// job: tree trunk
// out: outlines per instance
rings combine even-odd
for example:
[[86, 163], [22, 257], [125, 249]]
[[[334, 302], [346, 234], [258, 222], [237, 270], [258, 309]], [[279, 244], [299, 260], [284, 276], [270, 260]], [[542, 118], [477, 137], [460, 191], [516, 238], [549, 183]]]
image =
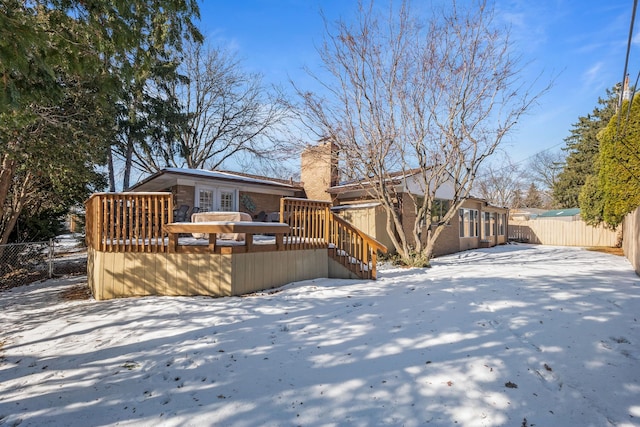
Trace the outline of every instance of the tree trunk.
[[115, 192], [115, 174], [113, 158], [113, 149], [111, 146], [108, 151], [108, 165], [109, 187], [109, 191], [111, 192]]
[[130, 186], [130, 178], [132, 165], [133, 147], [133, 142], [129, 140], [127, 144], [125, 155], [124, 175], [123, 178], [123, 191], [127, 191]]
[[15, 226], [23, 208], [24, 207], [29, 196], [29, 188], [31, 185], [33, 176], [31, 173], [27, 173], [21, 184], [21, 189], [14, 188], [12, 205], [10, 214], [7, 216], [5, 210], [2, 220], [2, 232], [0, 236], [0, 244], [7, 244], [10, 236], [15, 227]]
[[4, 154], [2, 164], [2, 169], [0, 172], [0, 218], [4, 217], [5, 205], [6, 201], [11, 189], [12, 184], [16, 165], [16, 161], [8, 154]]

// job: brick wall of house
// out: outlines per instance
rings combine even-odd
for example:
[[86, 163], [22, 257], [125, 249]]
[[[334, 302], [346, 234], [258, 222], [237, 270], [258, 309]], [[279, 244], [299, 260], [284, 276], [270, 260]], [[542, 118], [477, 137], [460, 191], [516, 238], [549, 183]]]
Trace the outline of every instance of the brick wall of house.
[[440, 256], [453, 253], [460, 251], [461, 242], [459, 235], [459, 224], [458, 217], [456, 214], [449, 224], [445, 226], [438, 240], [434, 249], [434, 256]]
[[192, 208], [195, 205], [194, 196], [195, 191], [193, 186], [178, 185], [171, 187], [170, 191], [173, 193], [174, 201], [174, 206], [178, 207], [183, 204], [185, 204]]
[[[240, 191], [238, 203], [239, 211], [247, 213], [254, 217], [263, 210], [265, 213], [274, 212], [280, 211], [280, 200], [282, 196], [270, 194], [266, 194]], [[195, 190], [193, 186], [176, 185], [170, 189], [174, 196], [174, 206], [178, 207], [183, 204], [185, 204], [191, 207], [195, 206]], [[252, 206], [253, 210], [250, 209]]]
[[279, 212], [281, 196], [276, 195], [239, 191], [239, 209], [241, 212], [245, 212], [249, 214], [254, 218], [262, 211], [266, 213], [273, 212]]

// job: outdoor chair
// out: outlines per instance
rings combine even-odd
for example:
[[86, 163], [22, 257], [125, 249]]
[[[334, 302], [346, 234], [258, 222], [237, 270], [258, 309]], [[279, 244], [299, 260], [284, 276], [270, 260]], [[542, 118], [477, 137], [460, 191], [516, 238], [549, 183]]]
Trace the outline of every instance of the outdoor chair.
[[189, 205], [184, 205], [184, 204], [179, 207], [180, 208], [174, 209], [174, 222], [187, 222], [187, 214], [189, 210]]

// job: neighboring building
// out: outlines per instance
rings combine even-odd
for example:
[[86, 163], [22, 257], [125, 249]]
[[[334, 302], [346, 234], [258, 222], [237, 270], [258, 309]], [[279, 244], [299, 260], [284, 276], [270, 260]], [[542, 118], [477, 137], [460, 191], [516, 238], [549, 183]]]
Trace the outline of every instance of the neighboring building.
[[580, 214], [580, 208], [571, 208], [569, 209], [563, 209], [549, 210], [537, 215], [536, 219], [541, 220], [546, 220], [551, 219], [565, 221], [576, 221], [581, 219]]
[[193, 207], [200, 211], [236, 211], [248, 213], [255, 219], [261, 214], [279, 211], [281, 197], [304, 197], [304, 191], [300, 183], [246, 174], [194, 169], [168, 168], [155, 173], [132, 187], [131, 191], [141, 192], [146, 191], [168, 191], [172, 193], [174, 198], [174, 206], [188, 206], [193, 212]]
[[509, 209], [509, 219], [519, 221], [526, 221], [536, 219], [538, 215], [539, 215], [547, 211], [545, 209], [531, 208], [519, 208], [515, 209]]

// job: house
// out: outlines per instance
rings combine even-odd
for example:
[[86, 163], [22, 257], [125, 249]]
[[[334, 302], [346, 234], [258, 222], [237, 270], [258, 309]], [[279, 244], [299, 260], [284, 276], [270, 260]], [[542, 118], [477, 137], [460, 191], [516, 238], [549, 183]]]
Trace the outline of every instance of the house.
[[[375, 239], [390, 248], [394, 248], [386, 229], [386, 213], [383, 207], [367, 192], [367, 182], [340, 183], [337, 164], [337, 145], [325, 140], [316, 146], [308, 147], [302, 154], [301, 180], [307, 196], [312, 199], [332, 201], [333, 206], [332, 210]], [[447, 224], [434, 249], [434, 255], [438, 256], [481, 247], [490, 247], [507, 242], [508, 208], [495, 206], [480, 198], [470, 197], [463, 202], [456, 219]], [[393, 174], [388, 177], [388, 185], [393, 186], [398, 198], [396, 203], [406, 235], [410, 238], [415, 218], [415, 214], [410, 196], [418, 197], [425, 192], [416, 178], [419, 170]], [[432, 223], [438, 223], [449, 209], [454, 190], [451, 184], [446, 184], [437, 189]]]
[[184, 206], [191, 208], [190, 212], [197, 211], [232, 211], [249, 213], [255, 220], [261, 215], [280, 211], [280, 199], [284, 197], [304, 197], [304, 191], [300, 184], [292, 180], [288, 181], [235, 172], [211, 171], [196, 169], [174, 168], [166, 168], [155, 173], [133, 186], [129, 191], [138, 192], [150, 192], [167, 191], [172, 193], [174, 207]]
[[539, 217], [537, 216], [547, 211], [545, 209], [531, 208], [516, 208], [509, 210], [509, 220], [522, 221], [526, 221], [535, 219]]
[[[266, 213], [279, 211], [281, 197], [294, 197], [331, 203], [334, 212], [388, 248], [394, 248], [386, 229], [386, 213], [380, 203], [372, 198], [363, 182], [340, 183], [338, 169], [338, 147], [331, 141], [326, 140], [306, 148], [301, 155], [301, 182], [287, 181], [234, 172], [228, 172], [169, 168], [161, 170], [132, 187], [131, 191], [170, 191], [174, 196], [174, 206], [192, 206], [201, 211], [236, 211], [245, 212], [259, 220]], [[435, 256], [481, 247], [490, 247], [507, 242], [508, 208], [493, 206], [483, 199], [469, 197], [464, 202], [456, 218], [447, 224], [434, 249]], [[418, 196], [424, 193], [418, 180], [416, 171], [392, 174], [388, 178], [388, 185], [393, 186], [398, 197], [396, 203], [406, 235], [410, 238], [415, 216], [409, 195]], [[432, 223], [439, 223], [450, 206], [454, 190], [451, 184], [444, 184], [437, 190]]]

